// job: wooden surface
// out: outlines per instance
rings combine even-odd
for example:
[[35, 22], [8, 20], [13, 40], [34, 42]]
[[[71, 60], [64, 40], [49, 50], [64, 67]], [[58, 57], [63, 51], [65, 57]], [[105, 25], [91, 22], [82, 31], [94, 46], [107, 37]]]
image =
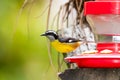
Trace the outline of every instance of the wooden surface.
[[80, 68], [78, 69], [68, 69], [61, 73], [59, 76], [61, 79], [62, 80], [120, 80], [120, 69], [107, 69], [103, 68], [105, 69], [101, 69], [95, 68], [97, 69], [91, 68]]

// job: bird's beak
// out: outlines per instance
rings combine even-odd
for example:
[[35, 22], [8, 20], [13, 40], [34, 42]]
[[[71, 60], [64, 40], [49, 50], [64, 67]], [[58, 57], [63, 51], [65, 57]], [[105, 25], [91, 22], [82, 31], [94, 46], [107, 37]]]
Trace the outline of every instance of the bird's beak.
[[46, 34], [44, 33], [39, 36], [46, 36]]

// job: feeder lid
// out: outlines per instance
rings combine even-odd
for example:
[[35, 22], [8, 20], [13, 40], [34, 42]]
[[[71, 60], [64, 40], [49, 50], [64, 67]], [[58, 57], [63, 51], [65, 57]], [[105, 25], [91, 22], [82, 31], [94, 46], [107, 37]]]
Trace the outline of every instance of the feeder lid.
[[101, 14], [120, 14], [120, 0], [98, 0], [94, 1], [91, 1], [85, 2], [84, 7], [84, 15], [92, 14], [96, 15]]

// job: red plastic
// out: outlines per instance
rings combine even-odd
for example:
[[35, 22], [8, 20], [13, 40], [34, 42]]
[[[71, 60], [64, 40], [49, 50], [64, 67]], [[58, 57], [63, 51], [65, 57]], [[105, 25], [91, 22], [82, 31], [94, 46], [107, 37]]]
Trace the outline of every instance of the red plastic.
[[120, 43], [114, 43], [110, 42], [112, 43], [98, 43], [97, 45], [97, 49], [99, 52], [106, 49], [114, 51], [112, 52], [114, 53], [120, 53], [117, 51], [120, 51]]
[[120, 1], [120, 0], [94, 0], [97, 1]]
[[120, 0], [94, 0], [97, 1], [120, 1]]
[[65, 60], [72, 63], [75, 63], [79, 66], [77, 67], [91, 68], [120, 68], [120, 54], [112, 55], [107, 54], [105, 55], [100, 54], [96, 55], [91, 54], [87, 55], [82, 55], [71, 57], [69, 57], [65, 58]]
[[[98, 53], [92, 54], [82, 54], [77, 56], [69, 57], [65, 58], [65, 60], [72, 63], [76, 63], [78, 66], [79, 67], [94, 68], [120, 68], [120, 51], [119, 53], [120, 47], [120, 43], [98, 43], [97, 46]], [[103, 54], [99, 52], [106, 49], [111, 50], [114, 52], [107, 54], [109, 53], [105, 54]]]
[[99, 15], [97, 14], [120, 14], [120, 1], [115, 1], [117, 0], [113, 1], [109, 1], [111, 0], [105, 1], [101, 0], [103, 1], [99, 0], [97, 1], [91, 1], [85, 2], [84, 9], [84, 15], [93, 14], [97, 15], [95, 14]]

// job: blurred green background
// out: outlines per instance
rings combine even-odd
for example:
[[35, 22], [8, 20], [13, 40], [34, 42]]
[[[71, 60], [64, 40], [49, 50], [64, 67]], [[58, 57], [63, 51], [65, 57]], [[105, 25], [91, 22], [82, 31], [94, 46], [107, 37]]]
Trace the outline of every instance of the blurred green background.
[[[25, 4], [23, 9], [20, 15], [20, 9], [22, 6], [24, 2], [24, 0], [0, 0], [0, 80], [56, 80], [57, 78], [57, 74], [54, 70], [50, 64], [50, 63], [47, 51], [47, 42], [46, 38], [41, 37], [40, 34], [44, 32], [46, 28], [46, 24], [47, 12], [45, 12], [41, 17], [41, 14], [47, 6], [45, 5], [48, 5], [48, 1], [46, 0], [25, 0], [28, 1], [27, 4]], [[52, 56], [53, 63], [57, 70], [57, 55], [55, 51], [53, 51]]]

